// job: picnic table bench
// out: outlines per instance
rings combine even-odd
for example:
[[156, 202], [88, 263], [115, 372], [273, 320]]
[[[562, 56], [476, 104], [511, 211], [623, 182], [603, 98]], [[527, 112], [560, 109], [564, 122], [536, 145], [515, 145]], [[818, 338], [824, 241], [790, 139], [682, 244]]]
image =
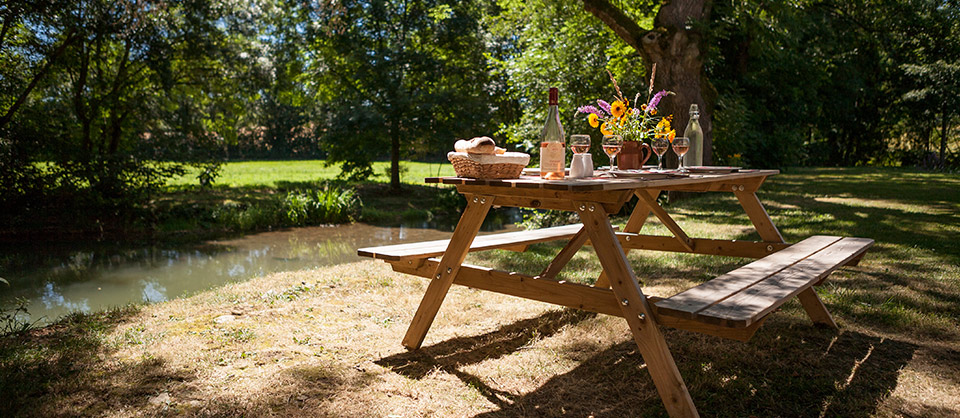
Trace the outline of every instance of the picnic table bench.
[[[389, 262], [395, 271], [431, 279], [429, 286], [402, 343], [411, 350], [419, 348], [451, 285], [456, 284], [625, 318], [668, 412], [673, 416], [697, 416], [697, 412], [657, 324], [742, 341], [752, 337], [769, 314], [794, 296], [815, 323], [838, 327], [814, 290], [831, 273], [842, 266], [856, 265], [873, 243], [872, 239], [816, 235], [791, 245], [785, 241], [754, 193], [768, 176], [778, 174], [777, 170], [746, 170], [732, 173], [679, 176], [661, 173], [629, 178], [545, 181], [533, 176], [512, 180], [482, 180], [451, 177], [427, 178], [426, 182], [456, 185], [468, 202], [451, 239], [358, 249], [358, 254]], [[733, 191], [763, 241], [746, 241], [691, 238], [656, 201], [661, 190], [709, 192]], [[635, 249], [755, 258], [753, 262], [667, 298], [645, 296], [625, 254]], [[477, 236], [483, 218], [494, 205], [577, 211], [583, 224]], [[464, 264], [467, 252], [495, 249], [522, 251], [532, 244], [566, 239], [567, 243], [537, 276]], [[583, 245], [592, 245], [604, 271], [593, 286], [556, 280], [557, 274]], [[639, 202], [621, 231], [614, 231], [607, 215], [615, 213], [634, 195]], [[671, 232], [672, 236], [639, 234], [651, 212]]]

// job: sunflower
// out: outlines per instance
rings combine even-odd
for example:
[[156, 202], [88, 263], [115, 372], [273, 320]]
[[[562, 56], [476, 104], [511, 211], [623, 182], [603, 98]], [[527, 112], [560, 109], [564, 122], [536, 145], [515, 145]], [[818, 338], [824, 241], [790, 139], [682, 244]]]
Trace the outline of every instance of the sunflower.
[[619, 118], [625, 113], [627, 106], [624, 102], [617, 100], [619, 101], [614, 101], [611, 105], [611, 113], [614, 117]]
[[604, 135], [610, 135], [612, 134], [612, 130], [610, 130], [608, 122], [604, 122], [600, 127], [601, 133]]
[[597, 114], [595, 113], [590, 113], [588, 116], [588, 121], [590, 126], [596, 129], [599, 125], [599, 118]]

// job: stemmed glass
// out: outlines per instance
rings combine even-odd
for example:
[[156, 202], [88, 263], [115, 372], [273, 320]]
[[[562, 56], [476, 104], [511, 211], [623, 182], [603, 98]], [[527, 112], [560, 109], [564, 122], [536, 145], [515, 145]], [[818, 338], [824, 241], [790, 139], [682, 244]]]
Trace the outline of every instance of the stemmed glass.
[[614, 162], [616, 157], [620, 152], [622, 148], [623, 142], [623, 138], [619, 135], [604, 135], [602, 142], [602, 147], [604, 152], [609, 156], [610, 160], [610, 171], [614, 171]]
[[660, 135], [656, 135], [652, 141], [652, 147], [653, 151], [658, 157], [658, 164], [657, 171], [663, 171], [663, 156], [670, 147], [670, 143], [667, 137]]
[[683, 166], [683, 157], [687, 152], [689, 148], [689, 139], [686, 137], [676, 137], [672, 142], [672, 146], [675, 153], [678, 155], [680, 163], [678, 168], [680, 172], [685, 172], [689, 171]]
[[591, 139], [589, 135], [581, 134], [577, 134], [575, 135], [571, 135], [570, 143], [572, 151], [576, 154], [582, 154], [590, 152], [591, 143]]

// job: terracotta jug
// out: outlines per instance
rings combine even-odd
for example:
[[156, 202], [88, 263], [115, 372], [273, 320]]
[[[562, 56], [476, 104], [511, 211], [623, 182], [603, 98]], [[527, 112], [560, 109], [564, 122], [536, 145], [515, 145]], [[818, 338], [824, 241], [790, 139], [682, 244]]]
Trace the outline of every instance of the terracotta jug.
[[652, 149], [648, 144], [635, 141], [623, 141], [622, 149], [620, 153], [616, 158], [618, 168], [622, 170], [633, 169], [640, 169], [645, 162], [652, 156]]

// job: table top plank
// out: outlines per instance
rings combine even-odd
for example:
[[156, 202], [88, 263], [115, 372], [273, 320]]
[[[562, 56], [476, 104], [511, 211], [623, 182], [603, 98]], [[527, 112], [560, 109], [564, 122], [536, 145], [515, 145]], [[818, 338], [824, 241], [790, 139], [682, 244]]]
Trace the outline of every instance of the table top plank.
[[657, 173], [641, 174], [637, 177], [613, 178], [597, 178], [554, 180], [545, 180], [535, 176], [522, 176], [516, 179], [479, 179], [455, 177], [429, 177], [425, 179], [425, 183], [472, 186], [486, 186], [510, 188], [532, 188], [550, 190], [578, 192], [666, 187], [680, 185], [736, 181], [779, 174], [779, 170], [742, 170], [736, 173], [694, 174], [680, 176], [668, 173]]

